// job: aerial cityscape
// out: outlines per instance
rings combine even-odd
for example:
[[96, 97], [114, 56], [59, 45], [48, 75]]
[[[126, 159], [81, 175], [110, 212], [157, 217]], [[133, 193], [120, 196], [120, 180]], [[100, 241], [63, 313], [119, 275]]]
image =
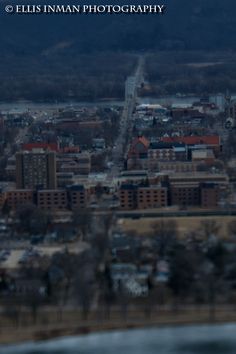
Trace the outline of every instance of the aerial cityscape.
[[[235, 353], [236, 344], [234, 336], [236, 316], [236, 56], [229, 40], [217, 48], [204, 48], [193, 38], [194, 48], [190, 47], [181, 26], [177, 37], [164, 38], [159, 47], [148, 40], [142, 47], [142, 35], [148, 39], [148, 28], [155, 32], [153, 17], [143, 31], [138, 28], [133, 37], [128, 22], [121, 17], [128, 42], [137, 39], [137, 45], [128, 50], [125, 45], [100, 42], [101, 48], [88, 49], [89, 29], [83, 42], [68, 41], [67, 30], [58, 42], [54, 44], [55, 33], [51, 34], [44, 48], [36, 41], [34, 47], [30, 41], [28, 54], [24, 42], [27, 35], [23, 18], [19, 35], [20, 43], [11, 48], [12, 34], [9, 29], [9, 39], [0, 42], [2, 50], [0, 103], [0, 353], [68, 353], [131, 353], [153, 354]], [[196, 0], [195, 16], [203, 21], [204, 1]], [[114, 38], [119, 38], [116, 20], [112, 19], [110, 25], [114, 32]], [[108, 24], [104, 27], [97, 19], [98, 33], [106, 34]], [[6, 73], [7, 63], [12, 63], [11, 72]], [[16, 14], [2, 18], [5, 22]], [[168, 0], [165, 12], [168, 21]], [[236, 31], [234, 22], [229, 30]]]

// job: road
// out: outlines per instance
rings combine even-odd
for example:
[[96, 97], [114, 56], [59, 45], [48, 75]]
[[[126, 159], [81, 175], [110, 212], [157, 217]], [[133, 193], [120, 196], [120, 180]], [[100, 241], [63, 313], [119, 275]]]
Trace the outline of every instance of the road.
[[231, 209], [225, 210], [204, 210], [192, 211], [188, 210], [184, 211], [164, 211], [146, 210], [124, 211], [117, 211], [115, 212], [116, 216], [123, 218], [130, 218], [134, 219], [147, 218], [163, 218], [168, 217], [166, 218], [175, 217], [196, 217], [217, 216], [236, 216], [236, 210], [232, 208]]
[[137, 88], [141, 85], [143, 69], [144, 61], [144, 57], [140, 55], [137, 67], [135, 71], [134, 75], [128, 77], [125, 83], [125, 100], [124, 107], [120, 121], [119, 133], [112, 150], [112, 156], [111, 160], [113, 164], [110, 170], [109, 178], [113, 178], [113, 177], [118, 175], [120, 171], [123, 166], [124, 155], [126, 151], [127, 145], [127, 140], [132, 127], [132, 117], [134, 108], [136, 103], [137, 93]]

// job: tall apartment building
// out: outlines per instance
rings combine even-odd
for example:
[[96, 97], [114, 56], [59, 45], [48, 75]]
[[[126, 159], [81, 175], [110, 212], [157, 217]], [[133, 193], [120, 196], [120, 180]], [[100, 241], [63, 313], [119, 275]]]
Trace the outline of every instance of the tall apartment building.
[[24, 151], [16, 153], [16, 189], [54, 189], [57, 187], [56, 178], [56, 153], [52, 151], [45, 151], [42, 149], [34, 149], [31, 151]]

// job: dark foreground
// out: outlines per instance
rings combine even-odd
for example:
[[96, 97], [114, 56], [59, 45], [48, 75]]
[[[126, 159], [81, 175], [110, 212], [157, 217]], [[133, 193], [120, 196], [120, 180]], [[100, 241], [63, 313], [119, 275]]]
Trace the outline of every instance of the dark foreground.
[[35, 343], [29, 343], [11, 346], [0, 347], [0, 353], [9, 354], [64, 354], [119, 354], [117, 353], [128, 354], [160, 354], [212, 354], [234, 354], [236, 346], [236, 324], [225, 324], [221, 325], [210, 325], [188, 326], [144, 329], [140, 330], [117, 331], [99, 334], [92, 334], [87, 336], [73, 337], [66, 337], [61, 339]]

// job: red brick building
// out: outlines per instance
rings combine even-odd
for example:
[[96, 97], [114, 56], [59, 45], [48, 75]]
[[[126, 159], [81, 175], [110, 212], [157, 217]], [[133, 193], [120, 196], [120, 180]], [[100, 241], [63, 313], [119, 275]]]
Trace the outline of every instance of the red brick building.
[[160, 185], [145, 186], [132, 184], [122, 184], [119, 191], [120, 208], [124, 210], [146, 209], [150, 209], [164, 207], [168, 206], [168, 188]]
[[200, 196], [199, 183], [176, 183], [171, 185], [171, 191], [170, 189], [171, 199], [171, 205], [184, 206], [182, 207], [193, 206], [199, 206], [200, 204]]
[[137, 191], [137, 208], [140, 209], [150, 209], [155, 208], [166, 207], [168, 204], [168, 188], [160, 186], [151, 186], [149, 187], [139, 187]]
[[57, 189], [55, 190], [41, 190], [37, 192], [37, 204], [40, 209], [47, 210], [64, 210], [68, 209], [68, 202], [67, 191], [64, 189]]
[[89, 198], [90, 195], [88, 190], [82, 185], [73, 185], [75, 186], [71, 186], [68, 190], [68, 196], [70, 209], [74, 210], [75, 209], [80, 209], [85, 208], [88, 206]]
[[201, 186], [201, 206], [202, 208], [211, 209], [211, 208], [214, 209], [218, 207], [219, 205], [221, 194], [221, 190], [219, 185], [214, 183], [203, 183]]
[[33, 204], [35, 201], [34, 195], [34, 191], [30, 189], [14, 189], [12, 190], [8, 190], [6, 193], [6, 198], [8, 206], [12, 209], [16, 209], [20, 206], [22, 206], [28, 204]]

